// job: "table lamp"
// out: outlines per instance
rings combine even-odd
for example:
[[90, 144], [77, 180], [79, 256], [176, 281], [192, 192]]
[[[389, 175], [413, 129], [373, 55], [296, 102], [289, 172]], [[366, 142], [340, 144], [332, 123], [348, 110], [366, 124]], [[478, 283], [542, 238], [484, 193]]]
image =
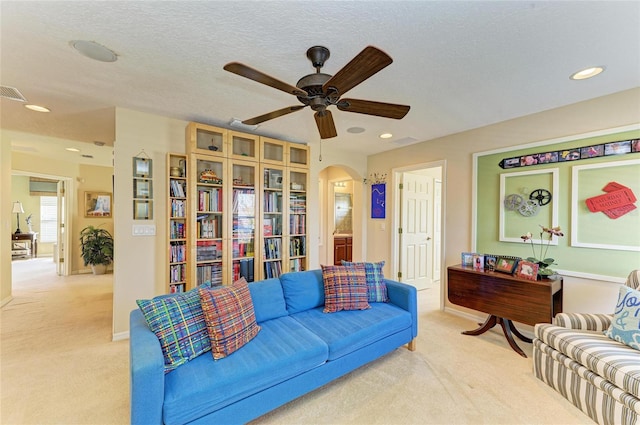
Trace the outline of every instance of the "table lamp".
[[15, 234], [20, 234], [21, 232], [19, 225], [19, 214], [24, 212], [21, 202], [17, 201], [13, 203], [13, 207], [12, 212], [17, 214], [17, 228], [15, 232]]

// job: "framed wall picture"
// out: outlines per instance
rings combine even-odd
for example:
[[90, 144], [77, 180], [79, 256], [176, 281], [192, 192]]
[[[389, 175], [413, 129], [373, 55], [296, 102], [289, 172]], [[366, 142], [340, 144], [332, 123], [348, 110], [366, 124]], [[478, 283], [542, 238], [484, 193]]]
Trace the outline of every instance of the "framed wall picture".
[[152, 161], [150, 158], [134, 157], [133, 160], [133, 177], [140, 178], [148, 178], [152, 177]]
[[386, 215], [385, 212], [385, 207], [386, 185], [387, 184], [383, 183], [378, 184], [371, 184], [371, 219], [384, 219]]
[[108, 192], [100, 192], [86, 191], [84, 198], [84, 217], [112, 217], [111, 204], [112, 194]]
[[153, 201], [149, 200], [133, 200], [133, 216], [135, 220], [149, 220], [153, 219]]
[[135, 178], [133, 182], [133, 197], [141, 199], [149, 199], [153, 198], [152, 193], [152, 179], [139, 179]]

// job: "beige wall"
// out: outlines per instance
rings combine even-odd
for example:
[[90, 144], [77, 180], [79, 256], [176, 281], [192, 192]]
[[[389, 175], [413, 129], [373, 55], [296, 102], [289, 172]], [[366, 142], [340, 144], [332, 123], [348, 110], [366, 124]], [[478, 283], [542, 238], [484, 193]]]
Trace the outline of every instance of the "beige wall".
[[[598, 130], [623, 126], [640, 122], [640, 89], [633, 89], [615, 94], [547, 111], [457, 134], [420, 143], [369, 157], [367, 173], [386, 173], [391, 176], [392, 169], [411, 165], [436, 161], [446, 161], [446, 169], [443, 178], [443, 199], [445, 203], [443, 260], [446, 267], [460, 262], [460, 253], [472, 250], [472, 153], [591, 132]], [[379, 221], [369, 219], [367, 224], [369, 257], [391, 260], [391, 218], [385, 219], [387, 232], [375, 228]], [[387, 201], [393, 198], [395, 188], [388, 187]], [[565, 301], [568, 295], [565, 291]]]

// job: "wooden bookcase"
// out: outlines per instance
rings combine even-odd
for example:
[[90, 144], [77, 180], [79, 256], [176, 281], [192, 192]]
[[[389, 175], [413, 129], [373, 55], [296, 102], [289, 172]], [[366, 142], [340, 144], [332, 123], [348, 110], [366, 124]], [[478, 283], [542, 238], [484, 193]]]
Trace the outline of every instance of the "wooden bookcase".
[[307, 269], [306, 212], [309, 152], [307, 146], [234, 131], [198, 123], [190, 123], [186, 130], [186, 145], [187, 181], [186, 244], [189, 248], [187, 254], [185, 291], [204, 283], [214, 285], [229, 284], [243, 275], [248, 282], [278, 276], [284, 272]]
[[167, 153], [167, 188], [168, 192], [167, 213], [167, 220], [168, 250], [167, 254], [168, 262], [168, 289], [168, 293], [183, 292], [187, 289], [187, 266], [188, 254], [187, 235], [188, 231], [187, 218], [187, 196], [188, 192], [187, 181], [186, 154]]

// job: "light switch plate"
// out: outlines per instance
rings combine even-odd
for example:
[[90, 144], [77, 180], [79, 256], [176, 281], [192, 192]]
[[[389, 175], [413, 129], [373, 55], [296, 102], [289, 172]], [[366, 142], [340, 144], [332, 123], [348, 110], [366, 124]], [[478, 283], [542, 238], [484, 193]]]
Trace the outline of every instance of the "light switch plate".
[[136, 224], [132, 226], [132, 235], [135, 236], [155, 236], [156, 232], [156, 226], [154, 225], [147, 225], [149, 224], [142, 225], [138, 225]]

